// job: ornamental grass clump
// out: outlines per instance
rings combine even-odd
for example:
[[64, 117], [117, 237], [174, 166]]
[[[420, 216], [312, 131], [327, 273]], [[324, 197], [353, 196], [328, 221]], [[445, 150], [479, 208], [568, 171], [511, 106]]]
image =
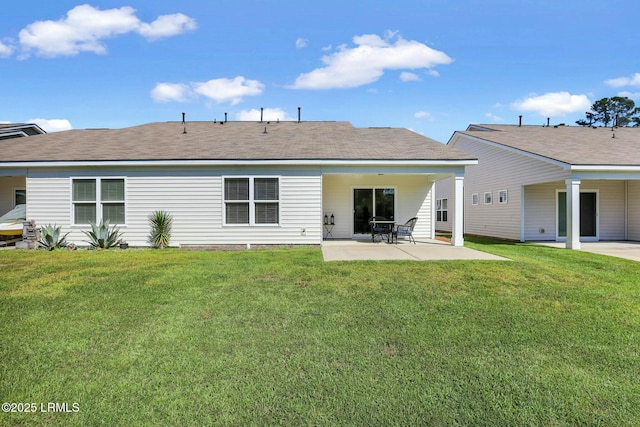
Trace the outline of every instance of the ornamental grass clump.
[[61, 236], [61, 228], [63, 227], [49, 224], [41, 227], [41, 233], [40, 238], [38, 242], [39, 247], [46, 249], [50, 251], [56, 249], [65, 248], [67, 247], [66, 236], [70, 233], [67, 233], [63, 236]]
[[167, 247], [171, 237], [171, 233], [173, 218], [170, 214], [162, 210], [158, 210], [150, 214], [148, 218], [151, 228], [149, 236], [149, 242], [155, 247], [161, 249]]
[[90, 223], [92, 231], [84, 231], [82, 232], [91, 239], [87, 242], [93, 249], [108, 249], [117, 246], [123, 233], [121, 232], [119, 228], [114, 225], [110, 230], [109, 226], [109, 220], [101, 221], [100, 224]]

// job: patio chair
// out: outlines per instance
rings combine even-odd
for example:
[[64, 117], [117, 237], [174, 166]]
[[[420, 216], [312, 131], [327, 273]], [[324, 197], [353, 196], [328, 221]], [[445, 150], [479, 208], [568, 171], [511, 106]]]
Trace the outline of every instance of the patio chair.
[[395, 237], [395, 244], [399, 243], [398, 242], [398, 236], [408, 237], [411, 242], [416, 243], [414, 238], [412, 234], [413, 230], [418, 219], [417, 217], [414, 217], [409, 220], [403, 225], [399, 225], [392, 231], [391, 238], [392, 243]]
[[373, 217], [368, 220], [371, 226], [372, 241], [375, 241], [375, 237], [378, 236], [382, 238], [385, 234], [387, 238], [387, 242], [389, 242], [390, 236], [393, 230], [393, 224], [379, 224], [372, 222], [377, 220], [382, 221], [386, 220], [386, 218], [380, 217]]

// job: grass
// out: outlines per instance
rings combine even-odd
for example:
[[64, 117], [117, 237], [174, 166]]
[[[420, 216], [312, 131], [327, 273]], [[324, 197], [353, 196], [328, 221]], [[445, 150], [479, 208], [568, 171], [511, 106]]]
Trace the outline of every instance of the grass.
[[[4, 402], [37, 403], [37, 413], [0, 413], [0, 425], [498, 425], [640, 425], [640, 270], [635, 262], [580, 252], [470, 238], [466, 245], [511, 258], [512, 262], [470, 261], [413, 262], [323, 262], [319, 250], [309, 249], [226, 252], [184, 252], [172, 250], [82, 251], [0, 251], [0, 399]], [[48, 402], [78, 404], [79, 412], [40, 412]]]

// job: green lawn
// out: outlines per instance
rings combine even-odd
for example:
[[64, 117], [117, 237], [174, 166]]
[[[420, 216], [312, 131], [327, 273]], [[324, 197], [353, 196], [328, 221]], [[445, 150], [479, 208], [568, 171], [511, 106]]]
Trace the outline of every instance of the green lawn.
[[[545, 247], [468, 239], [467, 246], [512, 258], [512, 262], [470, 261], [416, 262], [323, 262], [320, 250], [306, 249], [224, 252], [190, 252], [173, 250], [55, 251], [0, 251], [0, 401], [36, 404], [36, 413], [0, 413], [0, 425], [391, 425], [467, 425], [480, 426], [565, 425], [640, 426], [640, 264], [631, 261]], [[67, 404], [70, 412], [47, 411], [48, 402]]]

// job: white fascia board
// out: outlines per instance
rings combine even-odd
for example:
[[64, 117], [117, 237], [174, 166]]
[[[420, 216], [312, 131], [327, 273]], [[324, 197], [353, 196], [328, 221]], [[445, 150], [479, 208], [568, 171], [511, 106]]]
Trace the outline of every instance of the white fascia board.
[[27, 137], [29, 136], [26, 132], [19, 130], [18, 131], [2, 132], [0, 134], [0, 139], [8, 139], [5, 137], [12, 136]]
[[[498, 148], [542, 161], [562, 168], [565, 170], [570, 170], [571, 165], [567, 163], [537, 154], [492, 141], [466, 134], [456, 132], [450, 141], [455, 143], [452, 146], [462, 138], [467, 138], [476, 142], [483, 143], [490, 146]], [[452, 140], [456, 137], [455, 141]]]
[[397, 167], [418, 166], [424, 167], [445, 166], [464, 166], [477, 164], [478, 160], [157, 160], [129, 160], [125, 161], [52, 161], [40, 162], [36, 161], [30, 162], [0, 162], [0, 168], [27, 168], [31, 167], [46, 168], [75, 167], [126, 167], [133, 166], [137, 167], [150, 166], [263, 166], [346, 166], [354, 167], [361, 166], [393, 166]]
[[640, 165], [631, 165], [627, 166], [623, 165], [622, 166], [602, 165], [571, 165], [571, 171], [574, 172], [586, 171], [589, 172], [631, 172], [636, 173], [640, 172]]
[[623, 166], [581, 165], [583, 166], [574, 165], [571, 170], [572, 177], [583, 179], [619, 180], [635, 180], [640, 179], [640, 166]]

